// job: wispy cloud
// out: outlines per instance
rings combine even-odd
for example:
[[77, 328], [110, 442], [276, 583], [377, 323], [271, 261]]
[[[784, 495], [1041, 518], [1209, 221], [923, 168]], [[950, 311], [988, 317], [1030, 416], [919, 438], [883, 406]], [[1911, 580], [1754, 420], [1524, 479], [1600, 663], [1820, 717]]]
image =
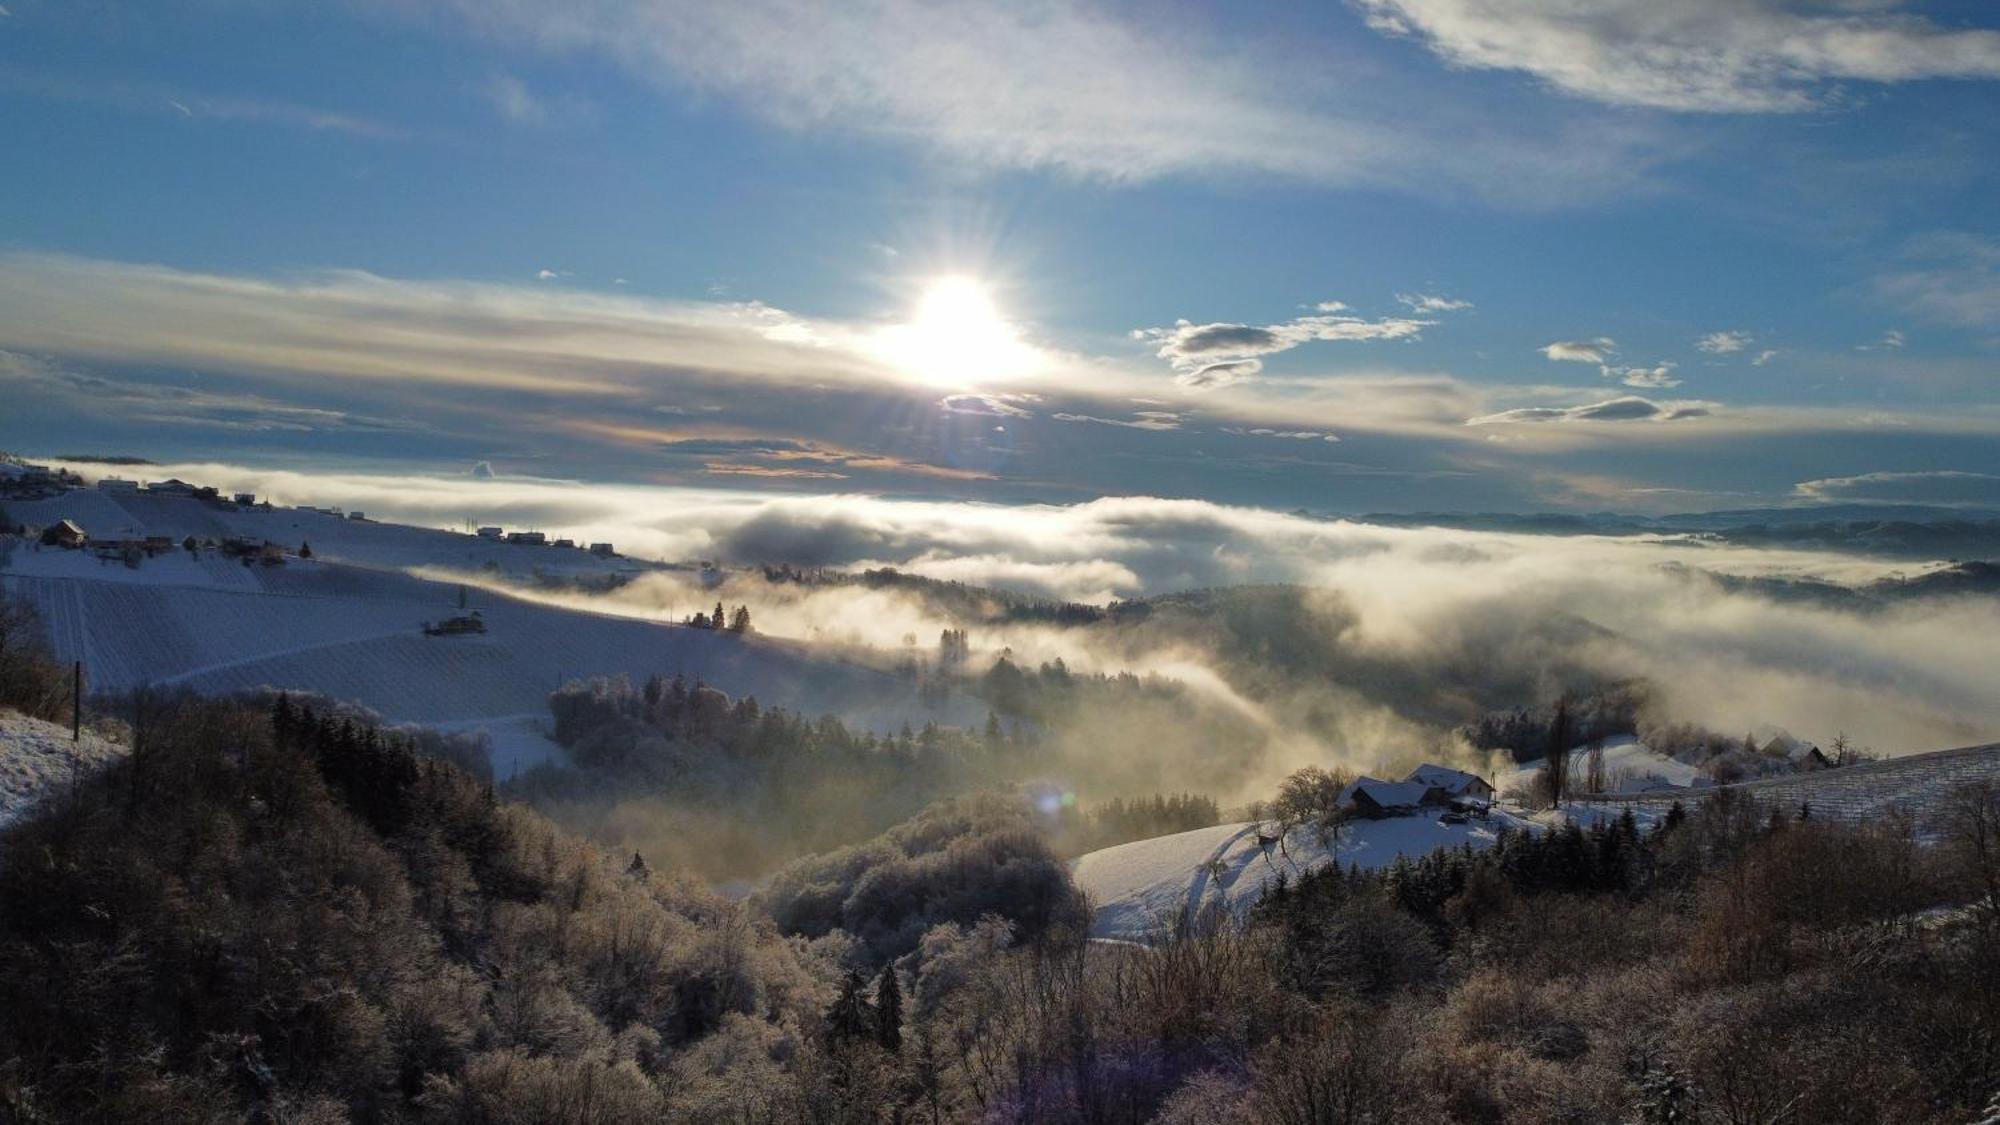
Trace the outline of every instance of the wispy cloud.
[[1990, 331], [2000, 324], [2000, 239], [1963, 231], [1933, 233], [1913, 240], [1904, 248], [1903, 255], [1909, 266], [1877, 277], [1874, 287], [1882, 298], [1932, 322]]
[[1324, 311], [1275, 324], [1257, 325], [1223, 322], [1197, 324], [1182, 318], [1171, 327], [1134, 330], [1133, 338], [1157, 347], [1155, 354], [1175, 367], [1181, 385], [1194, 389], [1208, 389], [1243, 382], [1262, 370], [1261, 357], [1283, 352], [1309, 342], [1407, 340], [1419, 338], [1424, 328], [1437, 324], [1435, 320], [1393, 317], [1371, 320], [1343, 312], [1347, 306], [1338, 302], [1323, 302], [1317, 307]]
[[948, 413], [1013, 418], [1027, 418], [1032, 416], [1031, 405], [1042, 400], [1040, 395], [1021, 393], [991, 393], [968, 392], [948, 395], [939, 400], [939, 408]]
[[1277, 439], [1334, 442], [1341, 441], [1338, 436], [1330, 432], [1315, 430], [1283, 430], [1266, 427], [1245, 428], [1241, 427], [1223, 427], [1222, 432], [1234, 435], [1272, 438]]
[[1989, 26], [1947, 26], [1914, 13], [1906, 0], [1797, 3], [1786, 0], [1703, 0], [1666, 4], [1653, 0], [1595, 0], [1587, 4], [1553, 4], [1538, 0], [1358, 0], [1374, 28], [1418, 40], [1457, 66], [1527, 72], [1566, 92], [1609, 103], [1710, 112], [1805, 111], [1824, 104], [1834, 95], [1827, 84], [1845, 80], [1885, 83], [1937, 78], [2000, 79], [2000, 32]]
[[1636, 396], [1627, 396], [1570, 406], [1544, 406], [1516, 408], [1469, 419], [1466, 425], [1479, 426], [1514, 423], [1643, 422], [1674, 422], [1706, 417], [1715, 412], [1714, 404], [1694, 401], [1656, 401]]
[[1550, 361], [1582, 362], [1603, 365], [1616, 353], [1616, 342], [1608, 336], [1595, 338], [1553, 341], [1539, 349]]
[[1728, 330], [1708, 333], [1697, 339], [1695, 343], [1696, 349], [1709, 355], [1728, 355], [1740, 352], [1754, 342], [1754, 338], [1749, 332], [1738, 330]]
[[1804, 481], [1795, 486], [1795, 493], [1802, 498], [1825, 502], [1878, 503], [1888, 504], [1907, 503], [1993, 507], [2000, 506], [2000, 475], [1965, 471], [1940, 470], [1907, 472], [1885, 471]]
[[476, 92], [505, 120], [518, 126], [543, 127], [560, 123], [584, 121], [596, 115], [593, 104], [577, 95], [570, 93], [551, 95], [536, 91], [517, 75], [498, 71], [476, 88]]
[[1472, 302], [1440, 295], [1403, 293], [1397, 295], [1397, 300], [1415, 312], [1424, 313], [1437, 313], [1469, 310], [1475, 307]]
[[1682, 380], [1673, 374], [1677, 365], [1668, 361], [1661, 361], [1652, 367], [1626, 366], [1605, 366], [1600, 368], [1600, 373], [1607, 378], [1614, 378], [1626, 386], [1645, 389], [1661, 389], [1679, 386]]
[[1182, 417], [1177, 413], [1165, 411], [1149, 410], [1136, 412], [1130, 419], [1122, 419], [1063, 412], [1058, 412], [1050, 415], [1055, 421], [1070, 423], [1089, 423], [1157, 432], [1177, 430], [1182, 426]]
[[62, 101], [108, 106], [140, 113], [170, 114], [174, 120], [258, 124], [341, 134], [376, 140], [402, 140], [413, 135], [406, 129], [361, 115], [278, 99], [203, 93], [144, 83], [120, 82], [89, 83], [63, 76], [0, 66], [0, 91]]
[[427, 428], [420, 422], [282, 401], [258, 394], [116, 378], [76, 370], [39, 357], [0, 350], [0, 386], [16, 397], [34, 390], [66, 400], [80, 412], [113, 412], [124, 421], [225, 431], [276, 432], [413, 433]]
[[781, 0], [606, 0], [558, 6], [514, 0], [441, 0], [395, 5], [355, 0], [365, 10], [423, 15], [436, 24], [558, 55], [596, 54], [669, 91], [724, 98], [783, 128], [833, 132], [909, 146], [973, 167], [1046, 169], [1092, 179], [1126, 183], [1168, 176], [1254, 173], [1322, 183], [1458, 191], [1533, 205], [1636, 183], [1651, 162], [1641, 124], [1609, 120], [1530, 127], [1474, 106], [1410, 115], [1409, 99], [1426, 96], [1422, 85], [1394, 89], [1350, 78], [1339, 40], [1292, 44], [1230, 27], [1198, 31], [1097, 0], [1050, 0], [1025, 4], [980, 0], [949, 4], [894, 0], [816, 6]]

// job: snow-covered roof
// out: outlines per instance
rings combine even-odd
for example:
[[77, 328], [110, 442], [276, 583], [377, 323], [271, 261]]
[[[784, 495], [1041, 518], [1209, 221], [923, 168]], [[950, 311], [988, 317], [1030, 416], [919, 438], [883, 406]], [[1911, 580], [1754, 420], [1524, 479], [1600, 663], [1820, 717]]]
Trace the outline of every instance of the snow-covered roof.
[[1440, 788], [1454, 795], [1462, 795], [1476, 785], [1483, 786], [1490, 790], [1491, 786], [1476, 774], [1432, 763], [1425, 763], [1414, 770], [1406, 777], [1406, 781]]
[[1355, 797], [1365, 795], [1376, 807], [1385, 808], [1412, 807], [1420, 804], [1433, 787], [1417, 781], [1392, 782], [1368, 779], [1356, 782], [1353, 788]]
[[1362, 775], [1357, 777], [1342, 789], [1337, 799], [1337, 806], [1345, 807], [1351, 804], [1355, 792], [1363, 785], [1375, 785], [1388, 784], [1382, 779], [1374, 778], [1367, 775]]

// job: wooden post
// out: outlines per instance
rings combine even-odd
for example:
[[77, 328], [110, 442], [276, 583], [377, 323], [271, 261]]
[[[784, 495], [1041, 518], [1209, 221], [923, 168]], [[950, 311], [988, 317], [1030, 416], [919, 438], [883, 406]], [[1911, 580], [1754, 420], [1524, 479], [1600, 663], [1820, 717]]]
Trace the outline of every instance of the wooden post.
[[81, 696], [83, 681], [82, 661], [78, 660], [73, 663], [73, 691], [72, 742], [80, 741]]

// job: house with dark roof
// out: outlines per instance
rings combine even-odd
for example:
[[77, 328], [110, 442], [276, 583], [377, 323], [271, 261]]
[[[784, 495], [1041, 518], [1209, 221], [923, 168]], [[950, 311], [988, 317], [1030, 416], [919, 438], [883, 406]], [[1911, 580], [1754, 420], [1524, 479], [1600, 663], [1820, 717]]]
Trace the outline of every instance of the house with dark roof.
[[1344, 789], [1338, 800], [1339, 807], [1359, 816], [1374, 819], [1415, 814], [1425, 808], [1451, 805], [1452, 796], [1442, 788], [1414, 781], [1395, 782], [1364, 776], [1357, 779]]
[[89, 537], [81, 526], [69, 519], [62, 519], [42, 530], [40, 541], [45, 545], [75, 549], [87, 545]]
[[1476, 774], [1427, 762], [1413, 770], [1404, 780], [1442, 789], [1455, 798], [1482, 801], [1492, 801], [1495, 793], [1493, 786]]

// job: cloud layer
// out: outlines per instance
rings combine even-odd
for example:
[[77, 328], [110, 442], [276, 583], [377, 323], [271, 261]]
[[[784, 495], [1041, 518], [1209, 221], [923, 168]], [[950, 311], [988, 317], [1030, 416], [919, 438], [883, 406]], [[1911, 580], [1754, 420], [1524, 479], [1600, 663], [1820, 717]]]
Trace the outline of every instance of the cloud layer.
[[1548, 0], [1359, 0], [1373, 27], [1391, 34], [1415, 38], [1454, 65], [1529, 73], [1566, 92], [1609, 103], [1686, 111], [1797, 112], [1824, 105], [1833, 95], [1827, 84], [1844, 80], [1884, 83], [1929, 79], [2000, 79], [2000, 30], [1947, 26], [1913, 13], [1905, 0], [1598, 0], [1587, 3], [1553, 3]]

